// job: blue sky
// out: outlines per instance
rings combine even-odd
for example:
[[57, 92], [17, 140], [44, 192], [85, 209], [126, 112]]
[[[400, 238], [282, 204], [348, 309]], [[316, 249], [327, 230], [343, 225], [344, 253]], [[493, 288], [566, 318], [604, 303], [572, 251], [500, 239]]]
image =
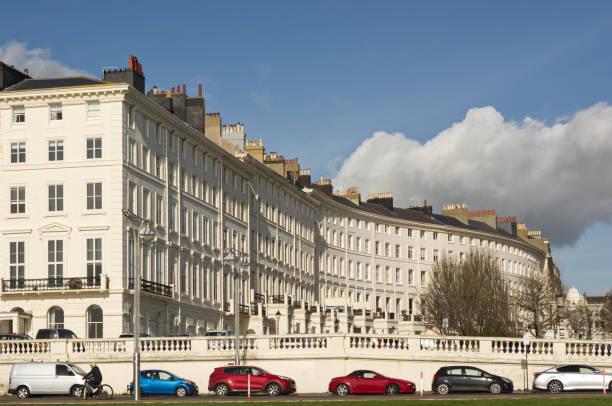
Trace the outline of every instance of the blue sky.
[[[135, 54], [143, 65], [148, 87], [166, 88], [185, 83], [192, 94], [203, 83], [208, 111], [221, 112], [224, 123], [244, 122], [249, 138], [263, 138], [267, 150], [299, 158], [302, 168], [311, 168], [314, 176], [334, 177], [351, 154], [376, 131], [397, 132], [423, 143], [465, 118], [470, 108], [492, 106], [509, 122], [520, 122], [528, 116], [550, 125], [599, 102], [611, 103], [612, 90], [610, 41], [612, 37], [612, 2], [587, 2], [405, 1], [367, 2], [363, 1], [253, 2], [118, 2], [42, 2], [32, 1], [11, 3], [9, 18], [4, 18], [0, 30], [0, 47], [10, 41], [27, 43], [27, 49], [40, 48], [49, 50], [51, 59], [98, 76], [104, 66], [126, 67], [128, 54]], [[590, 293], [601, 293], [612, 286], [608, 254], [612, 229], [601, 216], [586, 228], [579, 241], [555, 247], [555, 235], [548, 235], [568, 288], [573, 285]], [[591, 195], [572, 196], [576, 199], [596, 199], [599, 195], [595, 186]], [[481, 202], [469, 201], [476, 210]], [[523, 205], [531, 204], [527, 195]], [[441, 211], [441, 202], [433, 209]]]

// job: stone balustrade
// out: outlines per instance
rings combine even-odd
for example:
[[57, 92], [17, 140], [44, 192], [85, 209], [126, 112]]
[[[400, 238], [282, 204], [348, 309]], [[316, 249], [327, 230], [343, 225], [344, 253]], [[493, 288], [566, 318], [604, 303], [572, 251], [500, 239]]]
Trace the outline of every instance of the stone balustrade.
[[[444, 365], [470, 364], [513, 379], [516, 388], [522, 388], [524, 371], [521, 363], [527, 356], [532, 372], [565, 363], [580, 363], [609, 368], [612, 364], [612, 342], [605, 342], [546, 339], [531, 340], [527, 347], [520, 338], [463, 337], [451, 336], [347, 335], [320, 334], [314, 335], [258, 336], [242, 336], [239, 340], [239, 350], [244, 363], [258, 365], [275, 372], [292, 376], [297, 382], [299, 392], [324, 392], [331, 377], [345, 374], [357, 369], [374, 369], [381, 373], [417, 381], [419, 372], [424, 370], [426, 391], [437, 368]], [[20, 341], [0, 341], [0, 393], [6, 388], [11, 364], [15, 362], [34, 361], [65, 361], [84, 365], [94, 360], [113, 372], [110, 378], [120, 392], [130, 380], [133, 339], [109, 339], [36, 340]], [[149, 337], [139, 339], [143, 367], [165, 368], [195, 380], [206, 392], [207, 378], [214, 367], [232, 363], [234, 354], [234, 337]], [[303, 382], [297, 379], [303, 375]], [[201, 378], [193, 377], [194, 372]]]

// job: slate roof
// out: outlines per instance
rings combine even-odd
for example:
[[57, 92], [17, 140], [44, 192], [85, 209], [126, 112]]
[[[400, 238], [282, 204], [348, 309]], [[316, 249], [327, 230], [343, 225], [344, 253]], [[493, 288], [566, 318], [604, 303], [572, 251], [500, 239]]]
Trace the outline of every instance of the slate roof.
[[492, 228], [486, 223], [473, 220], [468, 220], [468, 225], [453, 217], [434, 213], [431, 218], [420, 210], [394, 207], [392, 211], [380, 204], [368, 202], [363, 202], [358, 206], [348, 199], [334, 195], [333, 200], [343, 205], [359, 210], [370, 213], [388, 217], [411, 221], [431, 224], [444, 225], [487, 233], [496, 234], [509, 238], [519, 239], [503, 229]]
[[45, 89], [66, 87], [83, 86], [91, 85], [114, 84], [112, 83], [82, 76], [77, 76], [73, 77], [54, 78], [42, 79], [26, 79], [18, 83], [8, 87], [3, 90], [4, 91], [32, 90], [41, 89]]

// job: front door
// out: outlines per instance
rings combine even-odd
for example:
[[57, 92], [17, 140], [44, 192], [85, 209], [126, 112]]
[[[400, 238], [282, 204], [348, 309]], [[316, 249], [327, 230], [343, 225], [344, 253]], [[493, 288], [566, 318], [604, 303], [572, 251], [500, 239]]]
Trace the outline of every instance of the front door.
[[67, 365], [61, 364], [56, 364], [56, 376], [55, 381], [51, 387], [50, 393], [64, 394], [68, 394], [75, 381], [75, 374]]
[[267, 379], [263, 371], [258, 368], [250, 368], [250, 379], [251, 391], [260, 391], [264, 390]]
[[465, 381], [466, 386], [466, 390], [471, 391], [480, 391], [487, 390], [488, 387], [486, 378], [481, 370], [473, 368], [464, 368], [466, 378]]
[[581, 389], [603, 389], [603, 377], [601, 372], [595, 369], [588, 366], [580, 366], [580, 381]]
[[451, 388], [449, 389], [452, 391], [460, 391], [467, 390], [466, 382], [467, 378], [464, 374], [463, 368], [459, 367], [453, 368], [452, 367], [447, 369], [447, 374], [446, 378]]
[[157, 389], [155, 393], [169, 394], [173, 394], [175, 390], [175, 381], [174, 377], [167, 372], [163, 371], [158, 371], [158, 379], [154, 382]]

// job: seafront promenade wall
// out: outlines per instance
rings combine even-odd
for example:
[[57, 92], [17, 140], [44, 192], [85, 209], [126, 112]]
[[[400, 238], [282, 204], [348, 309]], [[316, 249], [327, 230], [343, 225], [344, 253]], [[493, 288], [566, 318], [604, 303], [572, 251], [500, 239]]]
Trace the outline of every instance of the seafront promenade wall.
[[[430, 390], [433, 375], [439, 367], [447, 365], [473, 365], [495, 374], [505, 376], [513, 381], [516, 389], [524, 389], [525, 358], [528, 363], [529, 387], [533, 379], [533, 374], [558, 364], [573, 363], [587, 364], [612, 371], [612, 342], [560, 340], [531, 340], [527, 347], [520, 338], [449, 337], [353, 335], [321, 335], [260, 336], [240, 337], [240, 351], [242, 363], [257, 366], [274, 373], [288, 376], [296, 380], [298, 393], [325, 393], [331, 377], [344, 375], [356, 369], [371, 369], [388, 376], [412, 380], [420, 390], [419, 373], [424, 372], [424, 390]], [[89, 361], [98, 362], [105, 380], [118, 393], [124, 393], [132, 377], [133, 340], [120, 339], [75, 339], [60, 340], [0, 341], [0, 393], [7, 392], [10, 368], [14, 362], [35, 361], [65, 361], [77, 364], [87, 371]], [[199, 337], [141, 338], [141, 369], [166, 369], [182, 377], [194, 380], [202, 393], [207, 391], [208, 377], [214, 368], [233, 363], [234, 343], [233, 338]]]

